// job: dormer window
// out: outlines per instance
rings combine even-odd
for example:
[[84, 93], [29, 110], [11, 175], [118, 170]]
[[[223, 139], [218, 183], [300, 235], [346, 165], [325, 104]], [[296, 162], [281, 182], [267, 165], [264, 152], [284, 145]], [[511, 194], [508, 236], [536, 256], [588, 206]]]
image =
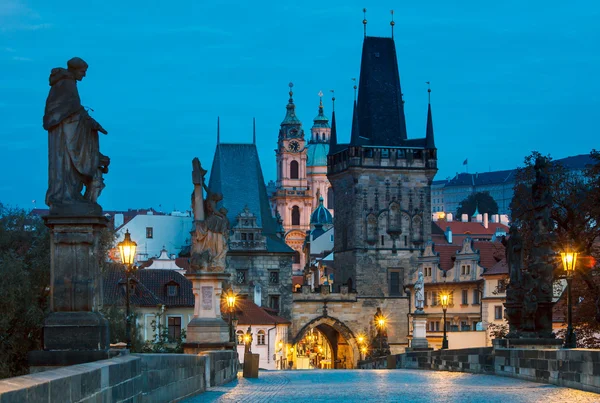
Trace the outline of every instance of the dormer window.
[[179, 284], [178, 284], [174, 282], [171, 282], [166, 285], [166, 292], [168, 297], [174, 297], [178, 296], [179, 292]]
[[244, 233], [239, 234], [241, 235], [241, 239], [242, 241], [246, 241], [247, 239], [247, 235], [248, 234]]

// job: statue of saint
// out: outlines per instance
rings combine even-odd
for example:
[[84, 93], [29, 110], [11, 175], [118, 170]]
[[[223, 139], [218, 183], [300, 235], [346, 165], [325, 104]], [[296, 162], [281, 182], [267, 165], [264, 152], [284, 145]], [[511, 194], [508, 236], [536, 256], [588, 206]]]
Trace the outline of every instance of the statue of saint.
[[511, 225], [508, 240], [504, 240], [506, 260], [509, 270], [510, 282], [513, 288], [518, 287], [522, 280], [522, 273], [521, 273], [523, 262], [522, 253], [523, 241], [516, 227]]
[[424, 302], [425, 298], [424, 293], [424, 277], [422, 272], [418, 272], [418, 279], [414, 286], [416, 302], [415, 301], [416, 312], [423, 312]]
[[[101, 208], [96, 204], [104, 185], [102, 174], [108, 172], [109, 158], [99, 152], [99, 132], [107, 134], [106, 130], [90, 116], [81, 103], [77, 87], [77, 81], [81, 81], [86, 75], [88, 64], [77, 56], [67, 62], [67, 69], [61, 68], [52, 69], [49, 80], [51, 88], [46, 103], [43, 126], [48, 132], [49, 161], [48, 184], [46, 203], [50, 208], [50, 212], [57, 214], [73, 212], [82, 213], [101, 212]], [[83, 210], [73, 208], [84, 205]], [[85, 194], [81, 193], [85, 186]]]
[[252, 353], [251, 346], [252, 346], [253, 338], [251, 328], [251, 326], [250, 325], [247, 329], [246, 336], [244, 341], [245, 345], [245, 354]]
[[[205, 184], [204, 177], [207, 171], [202, 168], [199, 160], [196, 157], [193, 161], [193, 170], [192, 175], [194, 186], [194, 192], [192, 193], [195, 227], [192, 248], [192, 266], [198, 269], [210, 271], [225, 271], [225, 261], [228, 248], [229, 222], [226, 215], [228, 211], [224, 208], [217, 208], [217, 205], [223, 198], [222, 194], [211, 191]], [[204, 199], [203, 191], [206, 191], [206, 199]]]

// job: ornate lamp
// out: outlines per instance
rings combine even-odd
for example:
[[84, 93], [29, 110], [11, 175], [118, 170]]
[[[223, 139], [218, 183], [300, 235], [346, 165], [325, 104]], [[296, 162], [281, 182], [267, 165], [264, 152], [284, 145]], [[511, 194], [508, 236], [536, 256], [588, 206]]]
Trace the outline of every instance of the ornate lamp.
[[224, 294], [226, 303], [228, 308], [229, 314], [229, 328], [230, 342], [235, 344], [235, 334], [233, 320], [233, 315], [235, 308], [236, 304], [237, 296], [231, 288]]
[[443, 311], [443, 334], [442, 349], [448, 349], [447, 330], [446, 314], [447, 310], [450, 300], [450, 293], [445, 291], [443, 291], [439, 293], [439, 301], [442, 307]]
[[569, 246], [565, 252], [561, 252], [561, 256], [563, 267], [566, 273], [567, 287], [568, 313], [568, 320], [567, 333], [564, 345], [565, 348], [576, 348], [576, 336], [572, 326], [572, 307], [571, 284], [576, 267], [578, 253], [573, 251]]
[[126, 341], [127, 349], [131, 349], [131, 328], [130, 305], [130, 275], [134, 267], [134, 260], [136, 255], [137, 243], [131, 240], [129, 231], [127, 229], [123, 241], [117, 244], [120, 252], [121, 262], [126, 266]]
[[380, 354], [383, 352], [382, 347], [382, 339], [383, 331], [385, 328], [386, 324], [386, 320], [385, 315], [381, 314], [375, 317], [375, 323], [379, 331], [379, 348]]

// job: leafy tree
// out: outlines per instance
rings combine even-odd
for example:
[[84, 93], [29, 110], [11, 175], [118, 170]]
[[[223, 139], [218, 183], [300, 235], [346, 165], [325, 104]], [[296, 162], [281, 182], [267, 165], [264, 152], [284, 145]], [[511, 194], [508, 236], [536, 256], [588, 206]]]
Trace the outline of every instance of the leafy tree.
[[183, 353], [183, 343], [185, 342], [186, 334], [184, 329], [181, 330], [180, 336], [172, 340], [169, 335], [168, 327], [164, 325], [162, 319], [164, 315], [164, 311], [155, 313], [155, 319], [151, 322], [151, 326], [154, 333], [153, 339], [146, 341], [142, 349], [142, 353]]
[[[554, 224], [552, 241], [554, 250], [558, 253], [569, 245], [579, 253], [577, 269], [573, 281], [573, 301], [577, 302], [574, 306], [573, 316], [574, 324], [582, 333], [589, 334], [600, 331], [600, 278], [596, 260], [600, 254], [600, 154], [594, 149], [590, 154], [594, 164], [580, 172], [570, 170], [560, 164], [550, 161], [546, 168], [550, 183], [550, 190], [553, 200], [551, 211], [551, 218]], [[513, 224], [517, 226], [523, 239], [523, 251], [526, 261], [533, 241], [532, 231], [534, 224], [531, 186], [535, 179], [534, 163], [537, 158], [541, 156], [538, 152], [534, 152], [525, 159], [525, 166], [517, 171], [514, 197], [511, 205]], [[558, 254], [555, 261], [555, 278], [564, 277], [564, 272]]]
[[463, 214], [467, 214], [469, 218], [474, 214], [477, 209], [480, 214], [488, 213], [489, 215], [498, 213], [498, 206], [495, 200], [490, 196], [489, 192], [478, 192], [470, 195], [462, 201], [460, 203], [457, 210], [457, 218], [461, 217]]
[[[120, 343], [126, 343], [126, 310], [124, 307], [115, 305], [108, 305], [103, 307], [102, 313], [109, 323], [109, 335], [111, 344]], [[139, 316], [135, 311], [134, 306], [130, 310], [130, 314], [132, 318], [131, 343], [131, 352], [141, 352], [144, 346], [144, 342], [141, 330], [141, 326], [137, 325]]]
[[504, 323], [498, 324], [494, 323], [490, 323], [488, 326], [488, 330], [489, 332], [490, 338], [494, 339], [499, 338], [503, 338], [507, 335], [509, 330], [508, 325]]
[[50, 269], [50, 247], [49, 232], [40, 218], [28, 214], [22, 209], [6, 207], [0, 203], [0, 272], [2, 276], [0, 283], [0, 358], [0, 378], [10, 377], [28, 373], [27, 351], [41, 348], [41, 331], [44, 317], [48, 309]]

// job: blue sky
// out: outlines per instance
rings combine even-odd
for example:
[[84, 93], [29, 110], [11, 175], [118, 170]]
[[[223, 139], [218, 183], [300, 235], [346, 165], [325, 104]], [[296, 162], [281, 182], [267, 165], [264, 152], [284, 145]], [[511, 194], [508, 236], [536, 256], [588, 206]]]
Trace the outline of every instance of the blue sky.
[[[101, 137], [101, 150], [113, 159], [100, 202], [105, 209], [161, 207], [164, 211], [189, 209], [191, 159], [196, 156], [209, 168], [215, 147], [217, 116], [221, 116], [221, 141], [226, 142], [251, 142], [253, 116], [257, 123], [257, 143], [266, 179], [275, 179], [275, 150], [279, 125], [284, 116], [289, 81], [293, 81], [297, 111], [307, 133], [317, 112], [319, 90], [330, 99], [330, 89], [335, 89], [339, 136], [343, 142], [349, 139], [353, 94], [351, 78], [359, 75], [363, 31], [362, 8], [367, 7], [368, 35], [389, 36], [390, 9], [395, 8], [395, 34], [402, 88], [404, 93], [409, 137], [424, 137], [427, 101], [426, 80], [432, 83], [432, 105], [439, 159], [438, 180], [464, 170], [463, 159], [468, 158], [470, 172], [515, 168], [532, 149], [559, 158], [599, 149], [597, 116], [600, 109], [600, 3], [596, 1], [512, 1], [497, 2], [432, 0], [427, 2], [360, 2], [344, 0], [290, 2], [103, 0], [53, 2], [46, 0], [0, 0], [0, 202], [11, 205], [43, 207], [47, 180], [47, 136], [41, 125], [51, 68], [65, 66], [68, 59], [77, 55], [90, 63], [87, 77], [78, 85], [83, 104], [94, 109], [93, 115], [110, 133]], [[326, 114], [330, 116], [332, 107], [327, 99]]]

